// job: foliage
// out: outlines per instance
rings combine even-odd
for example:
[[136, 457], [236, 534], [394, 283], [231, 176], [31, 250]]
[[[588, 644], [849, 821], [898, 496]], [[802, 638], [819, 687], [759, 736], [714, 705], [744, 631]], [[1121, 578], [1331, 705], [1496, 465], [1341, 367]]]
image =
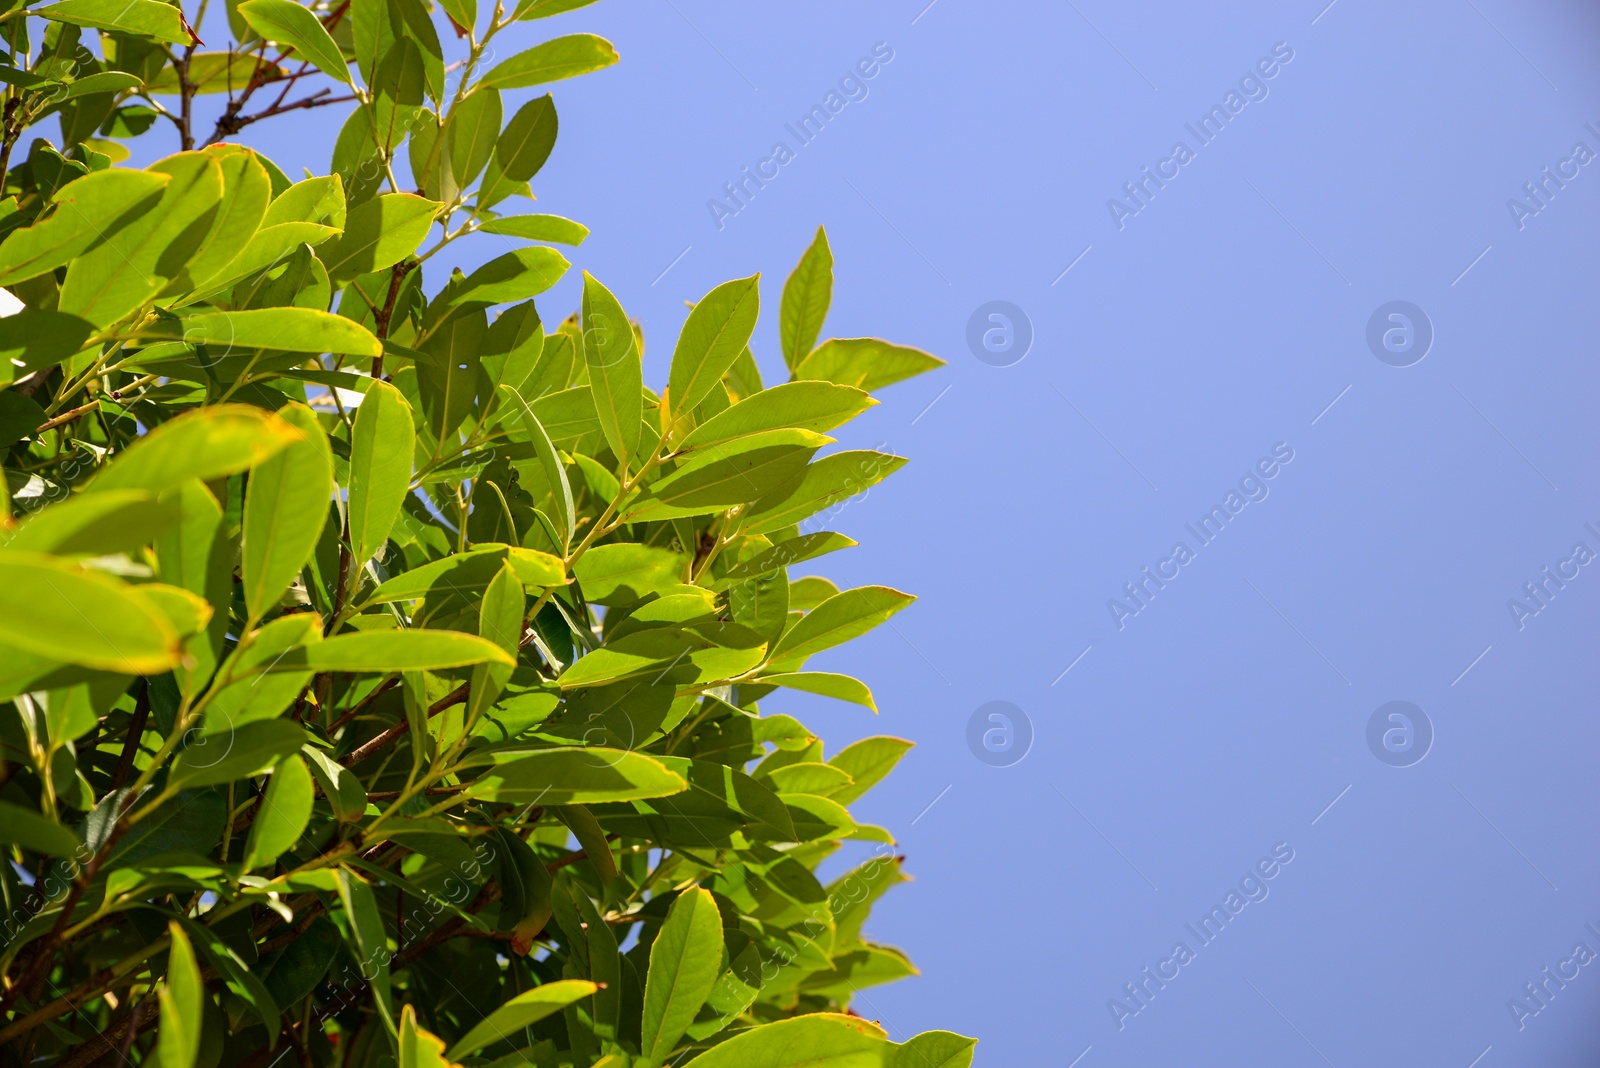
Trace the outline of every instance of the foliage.
[[[875, 450], [820, 454], [877, 389], [939, 364], [928, 354], [870, 339], [818, 340], [832, 291], [832, 258], [821, 230], [783, 291], [779, 327], [789, 382], [765, 388], [749, 346], [760, 303], [758, 276], [718, 285], [689, 310], [660, 393], [642, 382], [643, 337], [609, 289], [585, 274], [579, 313], [548, 326], [533, 302], [569, 268], [551, 242], [579, 244], [588, 230], [560, 216], [516, 213], [558, 134], [553, 98], [504, 95], [605, 67], [618, 57], [603, 38], [571, 33], [489, 63], [489, 43], [513, 24], [583, 7], [591, 0], [527, 0], [479, 13], [476, 2], [243, 0], [224, 12], [235, 46], [207, 50], [192, 29], [207, 17], [157, 0], [0, 1], [0, 454], [0, 836], [6, 919], [0, 950], [0, 1056], [9, 1064], [157, 1063], [175, 1068], [273, 1064], [292, 1051], [302, 1065], [967, 1065], [973, 1040], [933, 1031], [901, 1044], [848, 1010], [857, 989], [913, 973], [904, 955], [862, 933], [869, 907], [902, 877], [888, 830], [859, 823], [847, 808], [890, 771], [910, 743], [876, 736], [832, 754], [800, 721], [757, 707], [781, 687], [875, 707], [861, 681], [810, 668], [811, 658], [879, 625], [913, 598], [882, 586], [846, 590], [787, 570], [855, 542], [812, 525], [904, 462]], [[264, 155], [226, 140], [265, 117], [350, 102], [328, 174], [293, 182]], [[521, 244], [468, 275], [427, 266], [449, 244], [482, 229]], [[117, 166], [158, 119], [175, 127], [181, 151], [141, 170]], [[877, 843], [871, 859], [824, 887], [817, 866], [847, 841]], [[195, 103], [220, 102], [214, 132], [199, 143]]]

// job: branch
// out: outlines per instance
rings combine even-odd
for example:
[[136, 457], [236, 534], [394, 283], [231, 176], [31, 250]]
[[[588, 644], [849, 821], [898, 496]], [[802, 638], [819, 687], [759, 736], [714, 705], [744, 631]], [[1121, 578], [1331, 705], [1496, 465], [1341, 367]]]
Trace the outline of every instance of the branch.
[[153, 997], [147, 996], [136, 1002], [104, 1031], [84, 1043], [64, 1059], [57, 1063], [56, 1068], [85, 1068], [108, 1054], [123, 1055], [123, 1039], [132, 1037], [136, 1030], [157, 1015], [158, 1003]]
[[[400, 722], [382, 732], [357, 749], [339, 762], [346, 768], [353, 768], [370, 756], [391, 743], [410, 729], [409, 719]], [[470, 689], [470, 683], [463, 683], [455, 690], [429, 707], [427, 715], [431, 718], [451, 706], [464, 702]]]
[[84, 414], [99, 409], [100, 401], [95, 400], [54, 417], [38, 427], [35, 433], [43, 433], [72, 421]]

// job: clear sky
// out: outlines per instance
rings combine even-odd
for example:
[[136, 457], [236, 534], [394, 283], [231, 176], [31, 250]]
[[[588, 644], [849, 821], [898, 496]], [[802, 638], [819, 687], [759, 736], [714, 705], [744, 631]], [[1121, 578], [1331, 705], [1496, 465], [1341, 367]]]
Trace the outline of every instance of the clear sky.
[[[898, 1037], [940, 1026], [980, 1036], [979, 1065], [1588, 1066], [1600, 1050], [1600, 728], [1596, 721], [1600, 592], [1595, 310], [1600, 268], [1600, 11], [1570, 0], [1175, 2], [911, 0], [735, 5], [699, 0], [609, 0], [517, 31], [519, 41], [590, 29], [616, 42], [621, 66], [555, 87], [561, 137], [535, 187], [540, 209], [584, 221], [595, 233], [573, 256], [645, 323], [648, 378], [660, 384], [687, 299], [757, 269], [765, 274], [758, 360], [776, 376], [779, 287], [819, 223], [829, 228], [838, 279], [826, 335], [879, 335], [942, 355], [950, 367], [894, 387], [841, 440], [906, 454], [911, 464], [832, 521], [863, 544], [818, 569], [841, 584], [884, 583], [921, 595], [912, 610], [815, 666], [858, 674], [875, 688], [881, 716], [803, 696], [772, 699], [834, 741], [893, 732], [919, 745], [860, 814], [895, 831], [915, 880], [880, 904], [868, 933], [907, 949], [924, 974], [857, 1000]], [[258, 125], [252, 140], [287, 168], [325, 169], [336, 126], [325, 111]], [[807, 143], [789, 127], [833, 94], [837, 112]], [[576, 271], [539, 304], [548, 321], [576, 305]], [[488, 237], [464, 251], [466, 265], [505, 251]], [[745, 167], [768, 178], [728, 200]]]

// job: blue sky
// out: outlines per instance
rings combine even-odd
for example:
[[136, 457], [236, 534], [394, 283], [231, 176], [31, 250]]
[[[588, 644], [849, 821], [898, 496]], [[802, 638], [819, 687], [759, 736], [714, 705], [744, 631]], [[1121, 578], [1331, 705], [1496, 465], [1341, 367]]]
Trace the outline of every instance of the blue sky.
[[[798, 696], [785, 705], [838, 744], [869, 733], [898, 733], [919, 746], [861, 812], [895, 831], [915, 881], [885, 899], [869, 932], [910, 951], [923, 976], [866, 993], [856, 1006], [900, 1036], [938, 1026], [981, 1036], [977, 1064], [1576, 1065], [1593, 1063], [1600, 974], [1575, 948], [1600, 952], [1595, 696], [1600, 589], [1600, 513], [1595, 464], [1595, 228], [1600, 219], [1599, 13], [1575, 2], [1052, 3], [951, 0], [749, 8], [691, 0], [607, 1], [518, 31], [520, 42], [589, 29], [615, 41], [622, 65], [555, 88], [562, 136], [535, 185], [539, 209], [584, 221], [595, 233], [573, 256], [645, 323], [647, 376], [660, 383], [687, 300], [730, 278], [764, 272], [758, 360], [776, 375], [779, 287], [818, 224], [828, 227], [838, 279], [826, 335], [878, 335], [940, 354], [950, 367], [891, 388], [840, 440], [908, 455], [910, 465], [833, 521], [862, 544], [819, 569], [841, 584], [886, 583], [921, 595], [919, 604], [817, 667], [860, 674], [877, 692], [880, 717]], [[288, 168], [324, 169], [337, 127], [316, 112], [255, 126], [252, 141]], [[973, 752], [968, 722], [996, 700], [1019, 708], [1032, 744], [1020, 763]], [[997, 300], [1021, 310], [1012, 337], [1032, 334], [1025, 356], [981, 359], [967, 343], [973, 313]], [[842, 107], [807, 141], [790, 128], [833, 94]], [[576, 272], [540, 302], [547, 320], [576, 306]], [[1192, 930], [1216, 905], [1228, 921], [1208, 943]], [[461, 252], [465, 266], [505, 251], [487, 237]], [[747, 166], [766, 182], [729, 201]]]

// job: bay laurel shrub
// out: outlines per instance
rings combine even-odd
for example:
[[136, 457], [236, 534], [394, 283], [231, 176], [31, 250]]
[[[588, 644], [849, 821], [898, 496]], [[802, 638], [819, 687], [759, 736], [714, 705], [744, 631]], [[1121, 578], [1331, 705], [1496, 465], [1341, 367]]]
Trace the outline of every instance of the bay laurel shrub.
[[[899, 1042], [850, 1008], [857, 990], [914, 973], [906, 956], [865, 933], [871, 906], [903, 877], [889, 830], [857, 821], [849, 808], [892, 770], [910, 743], [877, 736], [834, 750], [788, 713], [787, 693], [816, 694], [876, 710], [866, 684], [813, 666], [814, 658], [884, 622], [913, 598], [881, 585], [846, 589], [793, 569], [855, 544], [822, 521], [904, 462], [886, 452], [837, 450], [828, 434], [875, 403], [871, 394], [940, 361], [874, 338], [821, 339], [834, 279], [822, 230], [782, 288], [777, 321], [787, 380], [767, 386], [750, 349], [761, 295], [756, 275], [720, 284], [691, 306], [658, 389], [642, 381], [643, 336], [611, 289], [585, 274], [576, 312], [547, 319], [537, 305], [589, 231], [567, 218], [524, 210], [558, 137], [555, 98], [525, 91], [616, 63], [610, 43], [580, 32], [508, 52], [506, 28], [583, 7], [590, 0], [526, 0], [479, 11], [477, 0], [254, 0], [185, 10], [161, 0], [0, 0], [0, 848], [0, 1056], [6, 1065], [401, 1065], [965, 1066], [974, 1040], [935, 1030]], [[328, 173], [297, 179], [244, 143], [256, 122], [340, 123]], [[482, 231], [516, 246], [469, 273], [441, 269], [439, 252]], [[825, 885], [816, 872], [846, 842], [867, 859]], [[178, 149], [142, 170], [127, 165], [134, 137]]]

